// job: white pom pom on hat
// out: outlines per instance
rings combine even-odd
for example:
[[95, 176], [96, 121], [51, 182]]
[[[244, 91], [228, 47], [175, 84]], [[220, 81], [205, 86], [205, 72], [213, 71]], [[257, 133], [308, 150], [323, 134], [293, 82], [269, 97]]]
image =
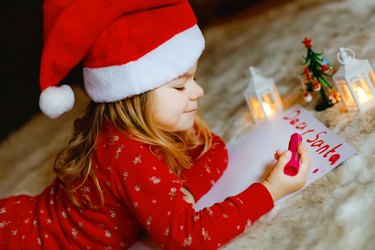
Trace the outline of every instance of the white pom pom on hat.
[[43, 10], [43, 21], [44, 43], [41, 60], [40, 76], [41, 94], [39, 104], [43, 113], [52, 118], [56, 118], [63, 113], [72, 109], [74, 102], [74, 94], [70, 87], [66, 85], [56, 87], [80, 61], [83, 65], [84, 84], [86, 91], [94, 102], [113, 102], [154, 89], [185, 73], [193, 67], [204, 49], [204, 39], [192, 10], [187, 0], [158, 0], [140, 1], [118, 0], [66, 0], [64, 5], [60, 0], [44, 1]]
[[40, 96], [39, 103], [40, 108], [44, 114], [51, 118], [57, 118], [62, 114], [72, 109], [74, 104], [74, 94], [70, 86], [66, 85], [63, 85], [58, 87], [49, 87], [42, 92]]

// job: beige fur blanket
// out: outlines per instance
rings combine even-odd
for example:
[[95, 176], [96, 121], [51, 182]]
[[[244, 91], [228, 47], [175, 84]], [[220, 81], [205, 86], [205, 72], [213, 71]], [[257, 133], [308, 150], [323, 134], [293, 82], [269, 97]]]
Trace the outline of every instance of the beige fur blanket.
[[[320, 113], [313, 111], [314, 104], [307, 105], [303, 103], [298, 77], [301, 69], [300, 64], [306, 48], [299, 42], [306, 36], [313, 38], [313, 48], [318, 51], [322, 50], [333, 64], [337, 63], [336, 54], [340, 46], [352, 48], [356, 53], [358, 58], [367, 59], [375, 67], [375, 1], [371, 0], [296, 0], [258, 15], [250, 15], [245, 11], [232, 19], [204, 30], [207, 43], [206, 50], [200, 61], [198, 73], [198, 82], [204, 87], [206, 94], [201, 103], [201, 113], [212, 129], [229, 143], [255, 127], [251, 122], [242, 92], [248, 81], [247, 67], [251, 65], [261, 70], [263, 74], [274, 78], [281, 93], [285, 109], [298, 102], [314, 114], [316, 118], [356, 148], [358, 153], [321, 179], [273, 209], [270, 213], [264, 216], [249, 229], [223, 248], [230, 249], [375, 249], [375, 109], [362, 113], [347, 113], [342, 103]], [[52, 171], [53, 159], [71, 131], [72, 122], [83, 110], [84, 105], [88, 100], [81, 88], [75, 88], [77, 102], [73, 111], [55, 120], [51, 120], [41, 115], [37, 115], [22, 128], [14, 133], [0, 145], [0, 197], [23, 193], [36, 194], [55, 178]]]

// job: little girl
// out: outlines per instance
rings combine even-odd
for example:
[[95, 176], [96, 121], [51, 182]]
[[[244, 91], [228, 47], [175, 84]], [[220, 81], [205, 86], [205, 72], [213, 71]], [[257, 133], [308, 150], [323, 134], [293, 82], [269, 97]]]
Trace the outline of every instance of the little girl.
[[199, 100], [204, 91], [195, 81], [196, 63], [204, 47], [204, 40], [187, 0], [44, 0], [44, 42], [40, 77], [42, 92], [40, 102], [41, 110], [50, 117], [56, 117], [73, 107], [74, 98], [71, 89], [67, 86], [55, 87], [76, 64], [82, 61], [85, 88], [92, 100], [83, 116], [75, 121], [73, 135], [68, 144], [57, 156], [54, 167], [57, 179], [39, 195], [33, 197], [22, 195], [0, 200], [0, 249], [126, 249], [146, 235], [151, 238], [161, 247], [169, 249], [217, 249], [238, 235], [261, 216], [271, 210], [276, 200], [303, 187], [306, 181], [310, 163], [309, 156], [304, 146], [300, 144], [301, 163], [300, 172], [294, 177], [283, 174], [283, 168], [290, 158], [290, 151], [276, 153], [277, 163], [262, 183], [254, 183], [241, 193], [200, 211], [194, 211], [193, 204], [203, 196], [222, 175], [227, 165], [227, 153], [224, 142], [209, 130], [196, 114]]

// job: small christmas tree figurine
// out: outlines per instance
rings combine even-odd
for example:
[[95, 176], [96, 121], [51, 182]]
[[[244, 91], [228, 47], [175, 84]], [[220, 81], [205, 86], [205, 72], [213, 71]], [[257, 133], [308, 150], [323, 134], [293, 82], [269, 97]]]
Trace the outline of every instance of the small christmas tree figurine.
[[325, 56], [321, 53], [317, 53], [312, 50], [312, 40], [305, 37], [302, 42], [307, 49], [307, 53], [304, 59], [304, 66], [303, 70], [304, 80], [304, 98], [306, 102], [312, 101], [312, 97], [311, 92], [318, 91], [320, 92], [321, 99], [315, 108], [315, 110], [320, 111], [324, 110], [332, 106], [340, 100], [339, 94], [334, 89], [327, 81], [324, 77], [331, 77], [333, 73], [333, 67], [331, 67], [329, 62]]

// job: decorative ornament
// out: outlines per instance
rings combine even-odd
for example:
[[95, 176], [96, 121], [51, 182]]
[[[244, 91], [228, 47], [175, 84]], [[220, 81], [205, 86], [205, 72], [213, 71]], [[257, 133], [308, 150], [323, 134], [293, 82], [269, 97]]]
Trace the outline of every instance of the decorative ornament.
[[321, 89], [321, 84], [317, 81], [315, 81], [313, 85], [313, 90], [316, 91], [320, 91]]
[[304, 58], [304, 66], [302, 75], [304, 75], [304, 92], [309, 94], [309, 96], [305, 94], [304, 98], [306, 102], [311, 102], [313, 97], [312, 92], [320, 92], [320, 101], [315, 108], [315, 110], [320, 111], [324, 110], [332, 106], [339, 101], [339, 96], [338, 94], [325, 78], [326, 77], [331, 77], [334, 70], [327, 58], [323, 54], [323, 52], [319, 53], [312, 50], [312, 40], [305, 37], [302, 42], [307, 50], [307, 54]]
[[305, 101], [305, 102], [310, 103], [312, 101], [312, 97], [309, 92], [305, 92], [303, 96]]
[[330, 88], [329, 91], [329, 98], [332, 103], [335, 104], [341, 101], [341, 97], [339, 93], [340, 92], [334, 91], [333, 92]]

